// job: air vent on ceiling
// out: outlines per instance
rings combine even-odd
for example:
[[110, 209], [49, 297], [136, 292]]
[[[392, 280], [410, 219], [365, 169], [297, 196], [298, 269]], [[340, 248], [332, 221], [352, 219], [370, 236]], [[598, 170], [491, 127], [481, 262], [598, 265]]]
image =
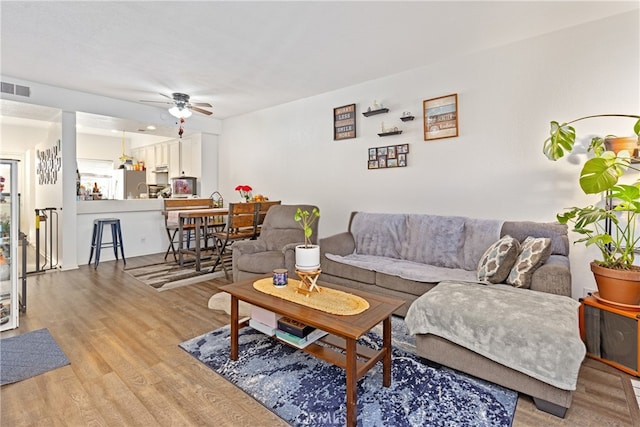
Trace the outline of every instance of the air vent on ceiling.
[[0, 91], [3, 93], [22, 96], [26, 97], [30, 97], [30, 87], [18, 85], [15, 85], [11, 83], [4, 82], [0, 82]]
[[6, 93], [13, 94], [15, 93], [15, 85], [10, 83], [2, 82], [1, 83], [1, 89], [0, 89], [2, 93]]

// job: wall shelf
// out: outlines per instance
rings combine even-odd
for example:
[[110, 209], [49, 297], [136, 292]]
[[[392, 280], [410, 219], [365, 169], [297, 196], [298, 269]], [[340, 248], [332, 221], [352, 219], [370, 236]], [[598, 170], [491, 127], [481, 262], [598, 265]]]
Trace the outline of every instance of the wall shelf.
[[414, 120], [415, 117], [413, 116], [404, 116], [400, 118], [403, 122], [410, 121]]
[[379, 114], [388, 113], [390, 109], [386, 108], [382, 108], [376, 110], [366, 111], [362, 113], [365, 117], [367, 117]]
[[402, 130], [398, 130], [396, 131], [386, 132], [382, 133], [378, 133], [378, 136], [381, 137], [389, 136], [393, 135], [397, 135], [402, 133]]

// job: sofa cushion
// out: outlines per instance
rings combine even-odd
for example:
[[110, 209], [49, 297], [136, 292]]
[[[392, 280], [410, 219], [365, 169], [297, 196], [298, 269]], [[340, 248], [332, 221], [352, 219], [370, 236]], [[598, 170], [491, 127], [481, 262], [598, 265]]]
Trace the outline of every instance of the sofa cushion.
[[570, 247], [568, 236], [568, 226], [565, 224], [560, 224], [556, 222], [551, 222], [545, 223], [529, 221], [505, 221], [502, 228], [500, 236], [509, 235], [517, 239], [522, 243], [528, 236], [539, 237], [546, 237], [551, 239], [551, 254], [568, 256]]
[[391, 291], [396, 292], [403, 296], [411, 295], [417, 298], [433, 288], [438, 282], [426, 282], [413, 280], [400, 277], [396, 275], [392, 275], [380, 272], [376, 272], [376, 286]]
[[549, 258], [551, 251], [551, 238], [536, 238], [529, 236], [522, 242], [520, 252], [517, 259], [506, 280], [507, 283], [513, 285], [514, 287], [527, 288], [531, 287], [531, 278], [536, 269]]
[[408, 261], [449, 268], [464, 268], [464, 254], [463, 250], [465, 233], [465, 217], [410, 214], [407, 216], [407, 235], [402, 254], [402, 258]]
[[[345, 256], [341, 256], [327, 253], [325, 255], [327, 260], [348, 265], [357, 270], [370, 271], [395, 276], [412, 281], [430, 283], [436, 283], [447, 280], [476, 281], [476, 272], [462, 269], [455, 269], [410, 261], [384, 257], [369, 256], [356, 254], [352, 254]], [[324, 263], [322, 268], [324, 273], [325, 269]]]
[[376, 272], [370, 269], [357, 267], [350, 264], [337, 261], [331, 258], [331, 254], [325, 254], [325, 257], [321, 259], [321, 268], [322, 270], [321, 281], [323, 276], [329, 275], [364, 283], [368, 285], [374, 285], [376, 278]]
[[512, 237], [507, 235], [497, 241], [488, 248], [478, 263], [477, 277], [479, 281], [485, 281], [491, 283], [501, 283], [505, 281], [509, 275], [513, 266], [517, 259], [520, 251], [520, 244], [518, 240]]
[[406, 215], [402, 214], [391, 214], [369, 213], [358, 212], [353, 217], [350, 228], [352, 234], [355, 242], [355, 253], [363, 255], [368, 255], [386, 257], [400, 259], [403, 243], [406, 237]]

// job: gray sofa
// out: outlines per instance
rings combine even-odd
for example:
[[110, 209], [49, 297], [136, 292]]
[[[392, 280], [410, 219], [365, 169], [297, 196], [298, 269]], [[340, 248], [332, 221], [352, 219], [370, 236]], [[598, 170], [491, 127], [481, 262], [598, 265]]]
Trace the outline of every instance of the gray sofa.
[[[475, 281], [478, 262], [485, 250], [498, 238], [508, 234], [522, 242], [527, 236], [551, 238], [551, 257], [533, 273], [530, 288], [533, 290], [571, 296], [571, 278], [569, 260], [569, 244], [566, 226], [555, 223], [545, 223], [525, 221], [489, 221], [429, 215], [379, 214], [352, 212], [347, 231], [320, 240], [322, 281], [338, 284], [403, 299], [407, 303], [395, 313], [404, 317], [410, 304], [441, 281], [450, 279]], [[451, 219], [450, 223], [458, 230], [428, 230], [428, 223], [417, 224], [412, 230], [408, 229], [407, 219], [422, 217]], [[481, 237], [466, 225], [477, 225], [477, 230], [486, 223], [500, 226], [496, 233], [488, 231]], [[454, 249], [460, 248], [457, 254], [441, 252], [444, 245], [450, 246], [450, 238], [458, 239]], [[426, 262], [424, 255], [430, 251], [440, 253], [431, 257], [439, 266], [414, 260], [422, 258]], [[397, 239], [396, 248], [390, 248], [383, 242], [390, 239]], [[421, 254], [411, 253], [409, 247], [422, 245]], [[456, 257], [460, 258], [457, 263], [446, 259]], [[465, 243], [472, 241], [474, 246], [465, 247]], [[389, 266], [387, 270], [380, 269], [382, 265]], [[467, 222], [461, 226], [464, 230], [460, 231], [460, 222]], [[447, 266], [460, 266], [463, 268], [451, 268]], [[410, 269], [413, 274], [407, 274]]]
[[[482, 220], [470, 218], [412, 214], [378, 214], [355, 212], [351, 214], [347, 231], [320, 240], [322, 273], [321, 280], [405, 300], [406, 304], [395, 313], [404, 317], [410, 307], [416, 300], [442, 282], [452, 280], [458, 282], [477, 282], [478, 263], [485, 250], [501, 237], [508, 235], [522, 242], [529, 236], [550, 238], [551, 242], [551, 255], [530, 277], [530, 290], [571, 297], [571, 277], [569, 263], [569, 244], [566, 226], [555, 223]], [[562, 417], [571, 402], [571, 390], [561, 389], [490, 359], [442, 337], [431, 334], [417, 334], [416, 339], [417, 352], [422, 357], [532, 396], [538, 408]], [[575, 315], [577, 332], [577, 309]]]

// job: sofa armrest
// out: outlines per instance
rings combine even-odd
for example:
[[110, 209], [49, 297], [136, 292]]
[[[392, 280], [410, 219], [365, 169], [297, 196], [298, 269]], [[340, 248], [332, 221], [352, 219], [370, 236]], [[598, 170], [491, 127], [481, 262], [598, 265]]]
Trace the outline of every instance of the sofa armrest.
[[305, 242], [297, 242], [295, 243], [290, 243], [285, 245], [282, 250], [284, 257], [285, 268], [289, 271], [289, 277], [296, 279], [300, 279], [295, 272], [295, 247], [299, 245], [303, 245]]
[[344, 232], [332, 236], [320, 239], [320, 246], [321, 258], [323, 258], [325, 253], [329, 253], [344, 256], [354, 253], [355, 249], [355, 242], [353, 236], [350, 232]]
[[551, 255], [548, 260], [535, 271], [532, 276], [531, 289], [537, 291], [568, 296], [571, 297], [572, 290], [571, 287], [571, 275], [569, 258], [562, 255]]
[[263, 252], [267, 251], [266, 243], [259, 240], [244, 240], [242, 241], [238, 241], [233, 243], [233, 251], [238, 253], [238, 255], [256, 253]]

